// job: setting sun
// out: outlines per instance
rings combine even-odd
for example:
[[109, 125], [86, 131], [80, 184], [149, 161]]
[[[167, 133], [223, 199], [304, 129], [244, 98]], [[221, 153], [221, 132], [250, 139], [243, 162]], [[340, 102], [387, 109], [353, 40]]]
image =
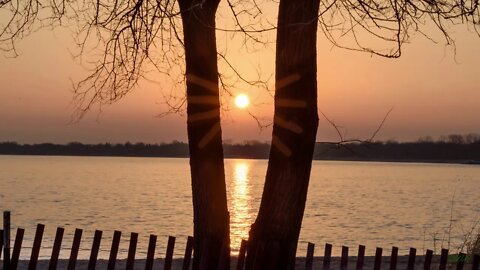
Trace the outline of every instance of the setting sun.
[[235, 99], [235, 104], [237, 107], [242, 109], [248, 107], [250, 103], [249, 100], [248, 96], [244, 94], [239, 94]]

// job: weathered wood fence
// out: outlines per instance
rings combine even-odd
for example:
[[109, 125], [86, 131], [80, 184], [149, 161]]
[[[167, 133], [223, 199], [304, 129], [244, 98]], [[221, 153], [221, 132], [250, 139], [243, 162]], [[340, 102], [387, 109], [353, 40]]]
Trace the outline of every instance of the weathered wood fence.
[[[2, 249], [3, 251], [3, 270], [16, 270], [18, 266], [23, 239], [25, 232], [24, 228], [17, 228], [12, 251], [10, 248], [10, 216], [8, 212], [4, 212], [4, 225], [3, 230], [0, 230], [0, 258], [2, 258]], [[41, 244], [45, 228], [44, 224], [38, 224], [36, 230], [31, 251], [30, 259], [28, 261], [28, 270], [35, 270], [37, 267]], [[49, 270], [53, 270], [57, 269], [62, 242], [65, 230], [63, 228], [57, 227], [48, 267]], [[83, 230], [77, 228], [75, 231], [69, 257], [67, 270], [74, 270], [77, 262]], [[88, 262], [87, 270], [95, 270], [103, 233], [101, 230], [96, 230], [94, 234], [93, 241]], [[107, 270], [115, 270], [122, 232], [114, 230], [107, 267]], [[135, 257], [138, 239], [138, 233], [132, 232], [130, 236], [128, 252], [125, 270], [134, 270]], [[157, 235], [150, 235], [145, 264], [145, 270], [152, 270], [157, 240]], [[164, 264], [164, 270], [168, 270], [172, 269], [172, 265], [176, 238], [169, 235]], [[187, 240], [182, 269], [186, 270], [190, 269], [193, 247], [193, 237], [188, 236]]]
[[[10, 247], [10, 212], [4, 212], [4, 229], [0, 231], [0, 259], [3, 254], [3, 270], [17, 270], [25, 229], [17, 228], [12, 251]], [[332, 262], [332, 245], [327, 243], [324, 250], [324, 254], [322, 262], [323, 270], [338, 269], [342, 270], [353, 269], [349, 264], [349, 247], [342, 246], [339, 265]], [[28, 261], [28, 270], [36, 270], [45, 226], [38, 223], [36, 230], [30, 257]], [[65, 229], [60, 227], [56, 231], [48, 266], [48, 270], [56, 270]], [[74, 270], [76, 266], [83, 230], [76, 228], [69, 256], [67, 270]], [[95, 270], [103, 232], [96, 229], [93, 239], [88, 262], [88, 270]], [[107, 267], [107, 270], [115, 269], [122, 231], [115, 231], [113, 235]], [[131, 232], [130, 237], [125, 269], [130, 270], [134, 269], [136, 251], [138, 239], [138, 233]], [[157, 240], [157, 235], [150, 235], [145, 262], [145, 270], [152, 270]], [[176, 238], [169, 235], [163, 267], [164, 270], [171, 270]], [[188, 236], [182, 263], [182, 270], [189, 270], [193, 251], [193, 237]], [[237, 260], [236, 270], [243, 270], [248, 246], [247, 241], [242, 240]], [[314, 243], [308, 243], [304, 269], [313, 270], [315, 247]], [[358, 270], [366, 269], [365, 264], [365, 246], [359, 245], [354, 268]], [[449, 254], [448, 249], [442, 249], [438, 266], [439, 270], [451, 269], [453, 263], [448, 264]], [[405, 270], [398, 267], [398, 248], [392, 246], [388, 270]], [[463, 253], [454, 254], [456, 270], [470, 270], [465, 267], [467, 260], [467, 255]], [[382, 261], [385, 257], [382, 248], [376, 248], [373, 266], [373, 270], [382, 270]], [[417, 249], [410, 248], [406, 270], [414, 270], [416, 265]], [[432, 269], [433, 250], [427, 250], [423, 260], [423, 269], [428, 270]], [[471, 270], [480, 270], [480, 256], [477, 254], [470, 257], [471, 261]], [[320, 269], [319, 265], [316, 269]]]
[[[446, 270], [448, 264], [450, 270], [456, 264], [456, 269], [459, 270], [466, 269], [464, 267], [467, 261], [467, 255], [463, 253], [455, 254], [449, 257], [449, 249], [442, 249], [438, 266], [438, 270]], [[417, 255], [417, 250], [414, 248], [410, 248], [406, 267], [400, 268], [398, 265], [399, 254], [398, 256], [398, 247], [392, 247], [390, 255], [388, 267], [383, 269], [398, 270], [411, 270], [418, 269], [418, 264], [415, 263]], [[353, 269], [349, 264], [349, 247], [342, 245], [339, 269], [342, 270]], [[354, 269], [361, 270], [365, 269], [365, 246], [361, 245], [358, 248]], [[323, 270], [331, 270], [332, 258], [331, 254], [333, 245], [326, 243], [323, 260]], [[389, 256], [383, 256], [383, 249], [378, 247], [377, 246], [373, 264], [373, 270], [378, 270], [382, 269], [382, 259]], [[314, 247], [314, 243], [308, 243], [306, 262], [305, 270], [312, 270]], [[424, 270], [434, 269], [432, 261], [433, 257], [433, 250], [427, 250], [425, 255], [423, 258], [423, 264], [422, 266]], [[479, 270], [480, 259], [480, 255], [471, 256], [472, 270]], [[454, 260], [455, 262], [449, 264], [448, 262], [449, 258]]]

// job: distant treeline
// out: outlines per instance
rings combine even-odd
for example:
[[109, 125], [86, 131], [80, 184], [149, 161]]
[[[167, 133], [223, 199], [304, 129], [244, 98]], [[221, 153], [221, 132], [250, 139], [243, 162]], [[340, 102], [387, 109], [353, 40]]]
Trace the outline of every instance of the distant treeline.
[[[314, 159], [321, 160], [346, 160], [369, 161], [394, 161], [417, 162], [440, 162], [463, 163], [480, 163], [480, 135], [469, 134], [467, 135], [456, 135], [442, 136], [437, 141], [429, 137], [424, 137], [415, 142], [401, 142], [391, 141], [383, 142], [379, 141], [373, 142], [354, 141], [342, 143], [329, 143], [317, 142], [314, 154]], [[117, 156], [140, 157], [189, 157], [188, 143], [173, 141], [172, 143], [152, 144], [137, 143], [113, 144], [108, 143], [91, 145], [74, 142], [64, 145], [47, 143], [37, 144], [19, 144], [15, 142], [6, 142], [0, 143], [0, 154], [9, 155], [60, 155], [83, 156]], [[264, 159], [268, 158], [270, 148], [269, 144], [256, 141], [250, 141], [240, 144], [233, 144], [229, 143], [224, 145], [224, 154], [226, 158], [241, 158]]]
[[[66, 144], [54, 144], [50, 143], [32, 144], [19, 144], [15, 142], [4, 142], [0, 143], [0, 154], [7, 155], [55, 155], [78, 156], [115, 156], [138, 157], [189, 157], [189, 151], [188, 144], [183, 142], [175, 141], [170, 143], [154, 144], [137, 143], [133, 144], [128, 142], [123, 144], [112, 144], [108, 143], [98, 144], [84, 144], [77, 142], [73, 142]], [[254, 158], [259, 159], [268, 157], [270, 147], [269, 144], [257, 142], [249, 142], [242, 144], [225, 144], [224, 147], [225, 156], [229, 158]]]
[[328, 143], [317, 143], [314, 155], [314, 159], [325, 160], [347, 160], [370, 161], [390, 161], [413, 162], [435, 162], [458, 163], [480, 163], [480, 134], [474, 134], [461, 135], [457, 134], [452, 134], [447, 136], [442, 136], [436, 140], [429, 136], [422, 137], [415, 142], [397, 142], [392, 140], [384, 142], [379, 141], [373, 142], [352, 141], [351, 143]]
[[323, 160], [382, 161], [411, 162], [434, 162], [457, 163], [476, 163], [480, 164], [480, 142], [465, 144], [430, 142], [412, 142], [404, 143], [382, 142], [368, 143], [355, 143], [337, 146], [324, 144], [320, 143], [316, 145], [314, 159]]

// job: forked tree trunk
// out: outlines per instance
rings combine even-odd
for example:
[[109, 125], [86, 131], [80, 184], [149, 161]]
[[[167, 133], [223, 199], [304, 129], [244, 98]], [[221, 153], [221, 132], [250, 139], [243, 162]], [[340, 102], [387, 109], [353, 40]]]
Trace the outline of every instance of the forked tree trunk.
[[215, 14], [220, 0], [179, 0], [183, 25], [186, 65], [187, 91], [187, 125], [189, 142], [193, 205], [194, 211], [194, 253], [193, 270], [228, 269], [230, 252], [229, 245], [229, 218], [226, 193], [222, 142], [220, 122], [220, 111], [216, 41], [215, 32]]
[[258, 216], [251, 229], [246, 264], [246, 269], [271, 270], [294, 269], [295, 253], [305, 206], [318, 124], [317, 101], [317, 94], [316, 37], [319, 0], [281, 0], [279, 8], [276, 55], [276, 85], [274, 122], [271, 148], [265, 184]]

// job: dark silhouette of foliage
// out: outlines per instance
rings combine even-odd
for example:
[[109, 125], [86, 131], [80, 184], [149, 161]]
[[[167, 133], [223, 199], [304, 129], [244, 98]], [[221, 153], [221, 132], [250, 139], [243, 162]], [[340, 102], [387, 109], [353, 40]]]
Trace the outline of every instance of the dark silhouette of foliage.
[[[444, 142], [440, 140], [433, 140], [425, 141], [421, 138], [415, 142], [378, 141], [372, 142], [356, 142], [343, 145], [321, 142], [317, 142], [313, 156], [315, 160], [365, 161], [418, 162], [470, 163], [480, 160], [480, 136], [475, 134], [463, 135], [463, 143]], [[114, 156], [137, 157], [176, 157], [185, 158], [189, 157], [188, 144], [180, 141], [174, 141], [170, 143], [153, 144], [137, 143], [113, 144], [108, 143], [98, 144], [85, 144], [78, 142], [72, 142], [65, 145], [48, 143], [40, 144], [19, 144], [15, 142], [0, 142], [0, 154], [7, 155], [55, 155], [78, 156]], [[269, 143], [253, 142], [223, 144], [225, 158], [268, 159], [270, 148]]]

